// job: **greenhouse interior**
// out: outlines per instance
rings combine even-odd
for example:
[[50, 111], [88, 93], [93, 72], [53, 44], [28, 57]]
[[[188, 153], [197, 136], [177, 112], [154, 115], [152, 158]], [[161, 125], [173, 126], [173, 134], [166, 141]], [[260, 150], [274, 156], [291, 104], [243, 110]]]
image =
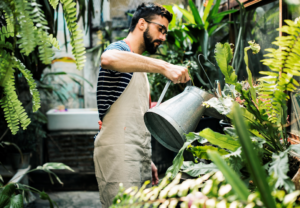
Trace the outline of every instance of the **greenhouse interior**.
[[117, 208], [121, 207], [202, 208], [300, 208], [300, 0], [79, 0], [0, 0], [0, 208]]

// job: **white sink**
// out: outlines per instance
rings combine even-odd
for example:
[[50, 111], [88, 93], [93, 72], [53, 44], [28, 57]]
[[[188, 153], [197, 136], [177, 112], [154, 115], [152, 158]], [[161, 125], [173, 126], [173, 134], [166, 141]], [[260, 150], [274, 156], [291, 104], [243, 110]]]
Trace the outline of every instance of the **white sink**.
[[66, 111], [61, 111], [54, 109], [49, 110], [46, 114], [47, 114], [48, 122], [48, 130], [52, 131], [63, 130], [99, 130], [99, 123], [98, 125], [99, 118], [97, 109], [93, 109], [92, 108], [88, 109], [69, 109]]

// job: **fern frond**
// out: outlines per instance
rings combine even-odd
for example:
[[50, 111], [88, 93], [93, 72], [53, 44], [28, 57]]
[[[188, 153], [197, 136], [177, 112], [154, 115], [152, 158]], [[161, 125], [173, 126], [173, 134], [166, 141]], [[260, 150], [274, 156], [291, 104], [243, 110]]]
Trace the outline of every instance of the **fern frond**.
[[12, 68], [11, 59], [12, 61], [11, 55], [4, 50], [0, 50], [0, 86], [3, 87], [7, 85], [7, 82], [12, 75], [13, 77], [14, 69]]
[[[270, 74], [264, 73], [269, 76], [267, 76], [260, 78], [259, 81], [261, 81], [261, 86], [259, 94], [262, 99], [268, 95], [273, 108], [266, 108], [266, 111], [269, 116], [269, 121], [276, 123], [280, 123], [282, 118], [281, 112], [284, 107], [286, 107], [286, 101], [290, 97], [284, 92], [289, 91], [293, 91], [297, 89], [296, 86], [299, 86], [299, 83], [294, 80], [293, 76], [300, 76], [300, 23], [299, 21], [296, 23], [290, 20], [284, 21], [288, 24], [277, 30], [290, 34], [287, 36], [281, 37], [277, 37], [273, 44], [279, 46], [279, 49], [267, 49], [268, 54], [264, 56], [270, 58], [262, 60], [262, 63], [270, 68], [273, 72], [268, 73]], [[276, 74], [279, 72], [281, 72], [281, 77]]]
[[13, 45], [9, 42], [1, 41], [0, 39], [0, 49], [5, 48], [11, 50], [13, 50]]
[[43, 7], [34, 0], [31, 0], [30, 5], [32, 9], [30, 12], [30, 16], [34, 23], [36, 23], [35, 26], [40, 29], [47, 30], [49, 29], [47, 20], [46, 19], [44, 13], [40, 8], [41, 7]]
[[40, 96], [39, 92], [36, 88], [36, 84], [31, 73], [28, 69], [26, 69], [24, 64], [22, 62], [15, 58], [13, 62], [14, 63], [14, 67], [18, 68], [21, 72], [27, 81], [28, 85], [29, 85], [29, 89], [32, 96], [32, 100], [33, 106], [32, 105], [33, 111], [34, 112], [36, 112], [40, 107]]
[[16, 43], [18, 43], [22, 53], [26, 54], [24, 55], [29, 55], [34, 49], [36, 45], [35, 37], [34, 32], [35, 34], [34, 25], [30, 15], [30, 10], [29, 3], [25, 0], [15, 0], [16, 5], [15, 3], [16, 12], [20, 14], [19, 16], [18, 14], [18, 21], [20, 25], [19, 35], [23, 38], [18, 39], [20, 40]]
[[39, 57], [41, 61], [45, 64], [51, 64], [52, 58], [54, 55], [54, 53], [52, 49], [51, 38], [49, 38], [49, 34], [46, 32], [40, 29], [37, 29], [36, 31], [36, 35], [39, 52]]
[[59, 1], [57, 0], [49, 0], [50, 5], [52, 6], [54, 10], [55, 10], [57, 6]]
[[78, 25], [76, 21], [76, 3], [71, 0], [60, 0], [63, 6], [64, 14], [67, 24], [67, 26], [71, 34], [71, 44], [73, 48], [72, 49], [73, 54], [75, 57], [77, 69], [81, 70], [83, 68], [85, 60], [85, 55], [84, 57], [85, 52], [85, 48], [83, 42], [83, 35], [82, 31], [78, 29]]
[[0, 29], [0, 40], [3, 41], [6, 39], [4, 38], [8, 38], [13, 36], [14, 34], [13, 28], [9, 27], [2, 26]]
[[13, 134], [17, 133], [19, 129], [19, 124], [20, 122], [22, 128], [25, 130], [30, 123], [31, 122], [23, 107], [21, 102], [18, 99], [16, 92], [14, 80], [14, 76], [11, 76], [4, 87], [4, 97], [0, 100], [0, 104], [3, 109], [5, 118], [7, 122], [7, 124]]
[[14, 32], [15, 28], [15, 22], [13, 14], [14, 14], [13, 12], [9, 12], [9, 13], [6, 11], [4, 11], [4, 14], [6, 22], [7, 31], [11, 32], [13, 34], [10, 36], [13, 36], [15, 31]]
[[55, 48], [60, 49], [58, 40], [56, 38], [55, 39], [51, 33], [49, 36], [49, 40], [50, 42]]

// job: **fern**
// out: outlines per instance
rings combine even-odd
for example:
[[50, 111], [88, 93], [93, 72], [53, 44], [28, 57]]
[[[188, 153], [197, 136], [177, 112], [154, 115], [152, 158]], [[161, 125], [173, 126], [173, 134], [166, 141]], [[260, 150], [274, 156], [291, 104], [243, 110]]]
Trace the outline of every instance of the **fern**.
[[50, 40], [51, 40], [48, 35], [49, 35], [48, 33], [40, 29], [38, 29], [34, 32], [36, 32], [37, 42], [38, 43], [39, 55], [40, 60], [45, 64], [51, 64], [52, 59], [54, 55], [52, 48], [52, 46]]
[[0, 100], [0, 104], [3, 109], [4, 113], [8, 126], [11, 130], [12, 134], [16, 134], [18, 132], [19, 128], [19, 124], [21, 124], [21, 127], [25, 130], [28, 125], [30, 124], [30, 120], [27, 115], [24, 108], [23, 108], [22, 104], [18, 99], [16, 92], [14, 80], [14, 76], [12, 76], [8, 79], [7, 84], [4, 88], [4, 94], [5, 96]]
[[34, 49], [36, 45], [35, 37], [34, 32], [35, 32], [34, 27], [34, 25], [30, 15], [29, 8], [29, 3], [25, 0], [15, 0], [15, 4], [16, 12], [19, 13], [18, 18], [19, 16], [18, 21], [20, 25], [20, 29], [19, 34], [22, 38], [21, 37], [17, 43], [18, 43], [22, 53], [26, 54], [24, 55], [29, 55]]
[[10, 50], [13, 50], [13, 47], [11, 43], [9, 42], [5, 42], [5, 39], [10, 37], [14, 35], [13, 29], [12, 27], [8, 27], [2, 26], [0, 29], [0, 49], [2, 48], [6, 48]]
[[33, 106], [33, 112], [36, 112], [40, 107], [40, 96], [39, 92], [36, 88], [36, 84], [32, 76], [31, 72], [27, 69], [25, 68], [24, 64], [20, 61], [16, 59], [14, 59], [14, 66], [19, 69], [24, 76], [27, 81], [29, 86], [30, 92], [32, 96], [33, 102], [32, 100]]
[[59, 0], [49, 0], [49, 2], [54, 9], [56, 9], [56, 8], [58, 4]]
[[11, 61], [11, 57], [9, 53], [8, 54], [5, 50], [1, 50], [3, 51], [0, 51], [0, 86], [3, 87], [7, 85], [7, 82], [10, 77], [13, 76], [14, 71], [10, 62]]
[[82, 37], [83, 37], [82, 31], [78, 29], [78, 25], [76, 21], [76, 3], [71, 0], [61, 0], [61, 2], [63, 6], [64, 15], [67, 23], [67, 26], [71, 34], [71, 38], [72, 52], [75, 57], [77, 69], [82, 69], [84, 65], [85, 59], [85, 50]]
[[[263, 77], [258, 80], [261, 81], [259, 94], [261, 99], [267, 99], [271, 101], [263, 107], [266, 111], [269, 116], [269, 120], [273, 123], [280, 123], [283, 121], [284, 126], [286, 118], [285, 112], [281, 110], [287, 108], [286, 102], [289, 98], [285, 91], [294, 91], [299, 84], [292, 76], [300, 76], [300, 21], [294, 22], [290, 20], [284, 20], [288, 24], [277, 30], [288, 34], [289, 36], [277, 37], [273, 44], [279, 46], [279, 49], [266, 49], [269, 53], [264, 56], [270, 58], [262, 60], [263, 64], [268, 66], [272, 72], [260, 72], [261, 74], [268, 75]], [[278, 73], [281, 72], [281, 75]]]
[[40, 9], [41, 5], [36, 2], [35, 0], [31, 0], [30, 7], [31, 5], [32, 9], [30, 13], [30, 16], [33, 22], [36, 23], [36, 27], [40, 28], [44, 30], [48, 30], [49, 29], [47, 20], [45, 18], [44, 12]]
[[14, 32], [12, 27], [8, 27], [8, 28], [4, 26], [3, 25], [0, 29], [0, 40], [3, 41], [6, 39], [4, 38], [8, 38], [12, 36], [13, 36]]

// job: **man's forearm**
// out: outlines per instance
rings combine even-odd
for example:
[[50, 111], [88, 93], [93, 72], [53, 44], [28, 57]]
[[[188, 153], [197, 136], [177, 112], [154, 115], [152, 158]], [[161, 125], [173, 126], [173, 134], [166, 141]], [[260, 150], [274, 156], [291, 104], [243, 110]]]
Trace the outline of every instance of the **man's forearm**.
[[121, 72], [140, 72], [159, 73], [163, 74], [165, 69], [168, 64], [167, 62], [160, 60], [151, 58], [136, 54], [123, 51], [113, 50], [109, 50], [102, 54], [101, 59], [101, 67], [103, 68]]
[[162, 74], [169, 79], [174, 83], [185, 83], [190, 80], [187, 68], [182, 66], [177, 66], [158, 59], [155, 59], [132, 53], [129, 53], [124, 51], [112, 50], [108, 50], [102, 54], [101, 59], [101, 68], [108, 69], [121, 72], [139, 72], [158, 73]]

